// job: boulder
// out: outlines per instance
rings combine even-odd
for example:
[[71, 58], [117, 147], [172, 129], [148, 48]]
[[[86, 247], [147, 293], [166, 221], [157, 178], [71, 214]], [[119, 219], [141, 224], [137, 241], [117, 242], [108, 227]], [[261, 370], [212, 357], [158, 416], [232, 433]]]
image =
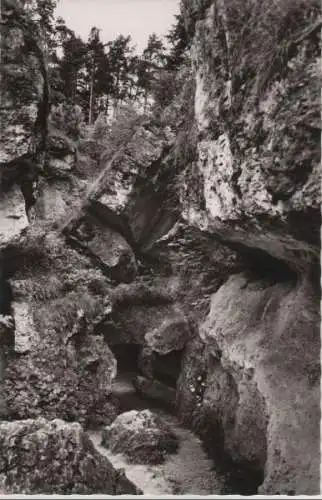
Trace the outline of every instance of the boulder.
[[118, 302], [113, 308], [105, 323], [101, 324], [101, 330], [104, 334], [106, 340], [110, 345], [114, 344], [131, 343], [138, 344], [149, 348], [161, 354], [168, 353], [174, 350], [181, 350], [190, 337], [191, 333], [189, 326], [189, 322], [184, 313], [179, 305], [171, 303], [166, 303], [162, 298], [151, 301], [151, 297], [140, 301], [139, 296], [132, 300], [127, 298], [122, 302]]
[[68, 176], [73, 170], [76, 164], [76, 145], [64, 135], [57, 133], [52, 133], [47, 137], [46, 151], [47, 155], [46, 162], [46, 171], [51, 177], [62, 178]]
[[167, 453], [176, 453], [178, 446], [178, 440], [169, 427], [154, 413], [149, 410], [137, 411], [133, 410], [119, 415], [111, 425], [105, 428], [102, 434], [102, 445], [109, 449], [114, 453], [122, 453], [131, 461], [135, 463], [148, 464], [157, 464], [163, 462]]
[[136, 130], [131, 139], [108, 163], [89, 191], [89, 198], [95, 211], [106, 224], [118, 230], [131, 245], [141, 243], [149, 234], [155, 230], [160, 223], [170, 230], [173, 224], [173, 215], [162, 201], [161, 187], [154, 176], [158, 173], [157, 166], [161, 163], [167, 147], [167, 140], [161, 129], [150, 124], [149, 128], [141, 126]]
[[152, 164], [160, 158], [165, 144], [164, 138], [160, 138], [156, 132], [140, 127], [136, 132], [123, 151], [114, 156], [112, 160], [99, 178], [92, 187], [90, 195], [92, 199], [97, 200], [101, 205], [114, 213], [119, 215], [124, 213], [128, 210], [131, 199], [135, 193], [135, 184], [144, 171], [150, 168]]
[[168, 407], [171, 411], [175, 405], [176, 395], [176, 389], [171, 387], [157, 380], [152, 380], [148, 378], [141, 376], [136, 376], [133, 381], [133, 384], [138, 394], [147, 400], [151, 400], [155, 403], [161, 403], [161, 406]]
[[167, 317], [155, 328], [145, 334], [145, 341], [150, 349], [162, 355], [167, 354], [175, 350], [182, 350], [189, 339], [191, 335], [188, 320], [180, 310], [174, 311], [173, 317]]
[[89, 438], [78, 423], [67, 423], [61, 420], [55, 420], [49, 421], [43, 418], [34, 420], [26, 420], [11, 422], [4, 422], [0, 424], [0, 489], [7, 494], [43, 494], [64, 495], [79, 494], [83, 495], [100, 494], [105, 494], [109, 495], [126, 493], [137, 494], [134, 484], [129, 490], [129, 480], [124, 491], [120, 485], [118, 475], [109, 461], [96, 450]]
[[132, 249], [123, 236], [109, 227], [97, 217], [88, 214], [75, 221], [66, 231], [78, 245], [85, 250], [97, 260], [108, 274], [117, 282], [128, 282], [133, 280], [137, 272], [136, 258]]

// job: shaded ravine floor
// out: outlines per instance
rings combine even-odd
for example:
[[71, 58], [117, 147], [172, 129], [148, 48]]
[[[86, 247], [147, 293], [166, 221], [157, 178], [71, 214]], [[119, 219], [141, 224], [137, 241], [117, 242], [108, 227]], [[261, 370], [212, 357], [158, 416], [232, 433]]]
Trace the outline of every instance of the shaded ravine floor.
[[159, 465], [141, 465], [129, 463], [122, 454], [115, 454], [101, 446], [101, 431], [90, 431], [89, 435], [97, 450], [109, 459], [115, 468], [123, 468], [128, 478], [146, 494], [156, 495], [179, 494], [212, 495], [217, 494], [224, 494], [226, 481], [224, 476], [215, 470], [213, 461], [208, 458], [203, 448], [201, 440], [189, 430], [181, 426], [177, 418], [173, 415], [155, 407], [138, 396], [128, 377], [121, 377], [113, 384], [113, 393], [124, 401], [129, 403], [124, 411], [132, 409], [141, 410], [147, 408], [157, 412], [162, 419], [169, 425], [178, 438], [180, 443], [178, 452], [172, 455], [168, 455], [164, 463]]

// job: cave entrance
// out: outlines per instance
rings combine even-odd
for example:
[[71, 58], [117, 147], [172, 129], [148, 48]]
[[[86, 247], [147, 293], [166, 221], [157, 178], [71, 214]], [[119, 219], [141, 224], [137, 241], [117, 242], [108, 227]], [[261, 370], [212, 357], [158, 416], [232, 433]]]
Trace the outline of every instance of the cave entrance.
[[13, 314], [12, 313], [11, 308], [12, 299], [12, 295], [11, 288], [8, 281], [5, 280], [4, 276], [1, 276], [1, 269], [0, 271], [0, 314], [4, 316]]
[[[164, 355], [153, 352], [151, 359], [151, 378], [163, 384], [172, 388], [176, 388], [177, 380], [180, 374], [183, 350], [178, 351], [173, 351], [168, 354]], [[142, 351], [142, 347], [140, 344], [130, 343], [124, 343], [120, 344], [113, 344], [109, 346], [117, 361], [117, 372], [118, 376], [129, 374], [145, 376], [147, 375], [142, 370], [142, 365], [140, 365], [140, 356]]]
[[161, 355], [153, 352], [148, 362], [148, 370], [142, 362], [142, 346], [134, 343], [125, 343], [121, 344], [111, 344], [110, 348], [114, 355], [117, 361], [117, 375], [113, 383], [112, 392], [117, 398], [121, 405], [122, 411], [128, 411], [133, 409], [156, 408], [163, 409], [171, 412], [175, 411], [176, 390], [177, 380], [180, 374], [182, 351], [174, 351], [166, 355]]
[[166, 385], [175, 389], [177, 384], [181, 369], [181, 364], [183, 351], [181, 350], [179, 351], [173, 351], [165, 355], [155, 354], [154, 363], [154, 376], [157, 380]]
[[138, 344], [122, 343], [124, 344], [118, 344], [110, 345], [110, 348], [114, 355], [117, 361], [117, 371], [118, 375], [129, 373], [139, 373], [139, 367], [138, 369], [140, 350], [141, 352], [141, 346]]

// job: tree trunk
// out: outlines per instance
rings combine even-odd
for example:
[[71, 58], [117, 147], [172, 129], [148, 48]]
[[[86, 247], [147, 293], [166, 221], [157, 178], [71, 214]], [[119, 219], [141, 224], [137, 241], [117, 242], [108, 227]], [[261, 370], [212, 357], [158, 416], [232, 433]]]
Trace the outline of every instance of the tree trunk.
[[94, 92], [94, 74], [92, 73], [90, 85], [90, 91], [89, 110], [89, 119], [88, 124], [91, 125], [92, 125], [93, 121], [93, 110]]

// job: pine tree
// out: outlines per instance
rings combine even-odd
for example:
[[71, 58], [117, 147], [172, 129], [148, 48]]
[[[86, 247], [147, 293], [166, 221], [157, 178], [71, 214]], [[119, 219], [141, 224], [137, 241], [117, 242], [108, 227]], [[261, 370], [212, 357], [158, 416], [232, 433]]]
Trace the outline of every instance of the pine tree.
[[130, 95], [130, 89], [132, 88], [133, 82], [131, 75], [133, 68], [133, 55], [134, 49], [131, 45], [131, 36], [123, 37], [125, 36], [121, 35], [113, 41], [107, 43], [106, 46], [108, 50], [107, 54], [108, 58], [110, 75], [112, 80], [111, 93], [113, 100], [114, 115], [116, 114], [120, 102]]
[[41, 35], [43, 45], [43, 49], [47, 58], [50, 58], [52, 51], [54, 48], [54, 14], [57, 3], [58, 0], [24, 0], [24, 10], [28, 15], [30, 19], [36, 23]]
[[176, 70], [184, 62], [185, 58], [186, 51], [189, 46], [189, 38], [185, 27], [183, 15], [179, 14], [175, 16], [176, 22], [171, 28], [169, 32], [166, 36], [166, 38], [170, 45], [170, 52], [167, 58], [167, 69], [172, 70]]
[[104, 45], [100, 39], [100, 32], [96, 27], [92, 27], [87, 45], [88, 52], [87, 69], [89, 77], [89, 124], [92, 124], [94, 120], [100, 112], [108, 112], [109, 99], [112, 92], [112, 77], [110, 71], [110, 66], [108, 58], [106, 54]]
[[60, 23], [58, 28], [62, 52], [62, 57], [58, 61], [58, 65], [60, 80], [60, 89], [62, 92], [66, 101], [70, 104], [76, 104], [83, 105], [82, 99], [80, 98], [79, 89], [80, 85], [82, 85], [85, 72], [87, 56], [88, 52], [87, 47], [80, 37], [77, 37], [73, 31], [67, 28], [64, 24]]
[[143, 92], [144, 102], [144, 111], [147, 111], [148, 98], [156, 78], [159, 76], [161, 70], [164, 66], [166, 59], [165, 49], [163, 41], [154, 33], [149, 36], [147, 45], [138, 61], [137, 70], [138, 81], [137, 83], [139, 91]]

